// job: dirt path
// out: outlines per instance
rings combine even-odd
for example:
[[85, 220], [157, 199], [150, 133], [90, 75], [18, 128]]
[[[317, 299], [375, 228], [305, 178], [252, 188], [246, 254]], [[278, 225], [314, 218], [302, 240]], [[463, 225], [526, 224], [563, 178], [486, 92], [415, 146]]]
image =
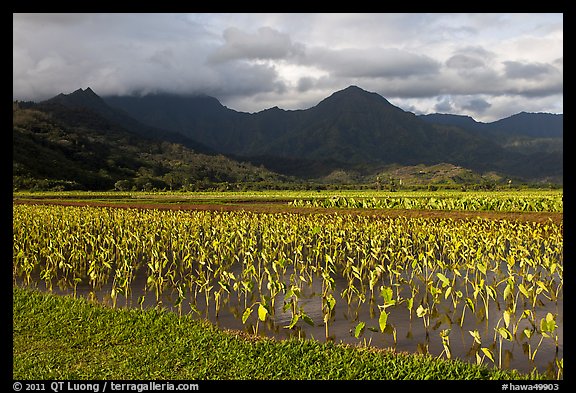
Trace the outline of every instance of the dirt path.
[[110, 207], [119, 208], [152, 209], [169, 210], [194, 210], [217, 211], [249, 211], [257, 213], [285, 213], [308, 214], [328, 214], [332, 213], [364, 215], [382, 217], [413, 217], [466, 219], [478, 217], [497, 220], [513, 220], [525, 222], [532, 222], [545, 223], [551, 221], [556, 224], [563, 224], [563, 213], [539, 212], [504, 212], [482, 211], [450, 211], [403, 209], [355, 209], [333, 208], [292, 207], [285, 202], [263, 203], [258, 201], [250, 202], [243, 202], [238, 204], [228, 203], [217, 204], [211, 203], [194, 204], [184, 203], [162, 203], [128, 202], [77, 201], [55, 200], [13, 199], [13, 204], [34, 204], [76, 206]]

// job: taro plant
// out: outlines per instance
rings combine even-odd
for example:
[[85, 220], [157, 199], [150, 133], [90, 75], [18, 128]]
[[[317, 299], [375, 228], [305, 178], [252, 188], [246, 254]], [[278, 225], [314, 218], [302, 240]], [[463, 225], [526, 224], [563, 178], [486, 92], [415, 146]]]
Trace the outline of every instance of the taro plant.
[[314, 322], [305, 311], [299, 303], [299, 299], [301, 296], [301, 290], [300, 286], [293, 282], [288, 289], [284, 297], [284, 301], [283, 310], [285, 312], [289, 310], [291, 313], [291, 319], [289, 324], [283, 327], [289, 329], [293, 329], [297, 324], [300, 319], [301, 319], [310, 326], [314, 326]]
[[378, 319], [380, 331], [383, 332], [386, 330], [389, 313], [386, 309], [395, 305], [397, 301], [393, 297], [393, 292], [392, 288], [388, 287], [381, 286], [380, 291], [381, 296], [384, 304], [378, 306], [380, 311], [379, 319]]
[[270, 313], [268, 305], [262, 300], [257, 302], [256, 302], [249, 307], [245, 309], [242, 315], [242, 323], [245, 324], [248, 319], [255, 308], [258, 306], [257, 311], [258, 316], [256, 320], [256, 324], [253, 330], [254, 335], [258, 335], [258, 330], [259, 322], [264, 322], [267, 318]]
[[534, 361], [536, 354], [542, 343], [545, 338], [550, 338], [554, 339], [556, 347], [556, 352], [558, 349], [558, 340], [556, 330], [557, 327], [556, 322], [556, 318], [554, 314], [548, 312], [544, 318], [541, 318], [539, 325], [532, 328], [525, 328], [522, 333], [530, 340], [535, 332], [540, 333], [540, 338], [538, 343], [535, 348], [532, 348], [528, 342], [527, 344], [528, 350], [528, 354], [531, 361]]
[[330, 320], [333, 315], [336, 303], [336, 299], [333, 295], [333, 291], [335, 290], [335, 281], [333, 277], [334, 271], [334, 261], [330, 255], [326, 255], [325, 268], [321, 271], [322, 283], [322, 307], [323, 321], [325, 325], [325, 338], [329, 340], [329, 324]]
[[[478, 361], [487, 357], [494, 363], [504, 364], [502, 351], [520, 339], [529, 359], [534, 360], [545, 340], [552, 340], [560, 347], [556, 324], [563, 288], [563, 225], [551, 222], [543, 224], [507, 220], [467, 219], [460, 220], [337, 214], [304, 215], [285, 213], [276, 215], [241, 212], [173, 211], [13, 205], [13, 281], [20, 283], [42, 283], [49, 289], [59, 284], [72, 290], [81, 282], [94, 294], [105, 286], [113, 288], [112, 300], [121, 295], [128, 299], [136, 282], [147, 282], [137, 303], [143, 308], [145, 296], [154, 297], [157, 302], [169, 293], [176, 296], [172, 305], [182, 313], [182, 304], [189, 304], [193, 314], [214, 310], [215, 316], [223, 312], [226, 302], [237, 301], [236, 316], [246, 324], [254, 313], [258, 316], [253, 331], [261, 330], [259, 324], [271, 321], [277, 302], [283, 299], [282, 309], [291, 314], [286, 328], [298, 328], [299, 321], [312, 322], [303, 307], [302, 295], [306, 289], [320, 285], [321, 309], [327, 339], [336, 332], [332, 324], [341, 322], [335, 310], [340, 301], [348, 302], [347, 323], [353, 322], [352, 334], [359, 337], [367, 329], [396, 334], [392, 321], [396, 312], [407, 311], [411, 322], [414, 314], [423, 320], [419, 327], [429, 333], [445, 322], [451, 326], [440, 330], [445, 356], [457, 357], [448, 331], [462, 330], [481, 321], [490, 326], [500, 316], [491, 345], [487, 340], [490, 334], [469, 328], [474, 338], [472, 351]], [[431, 199], [394, 200], [380, 196], [374, 201], [392, 206], [423, 207], [427, 202], [431, 208], [506, 208], [503, 199], [498, 202], [469, 197], [466, 202], [438, 196]], [[366, 299], [370, 299], [370, 320], [359, 314]], [[348, 201], [363, 209], [373, 202], [356, 198]], [[556, 305], [556, 313], [537, 319], [552, 306]], [[446, 303], [451, 306], [448, 312], [439, 314]], [[334, 205], [344, 204], [344, 200], [333, 200]]]
[[450, 335], [451, 329], [444, 329], [439, 332], [442, 341], [443, 351], [439, 356], [443, 354], [445, 354], [448, 359], [451, 359], [452, 357], [450, 343]]

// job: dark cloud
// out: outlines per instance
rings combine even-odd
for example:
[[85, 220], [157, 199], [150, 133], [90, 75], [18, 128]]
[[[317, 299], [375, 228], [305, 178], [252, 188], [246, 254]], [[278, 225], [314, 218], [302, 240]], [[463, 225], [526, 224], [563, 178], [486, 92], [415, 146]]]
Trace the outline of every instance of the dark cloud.
[[553, 66], [548, 64], [538, 63], [523, 63], [515, 61], [505, 61], [503, 63], [505, 67], [505, 74], [507, 78], [516, 79], [524, 79], [543, 78], [557, 71]]
[[461, 107], [462, 109], [470, 111], [474, 113], [483, 113], [492, 106], [490, 103], [485, 100], [481, 98], [473, 98], [468, 101], [462, 104]]
[[555, 96], [563, 94], [563, 82], [560, 80], [556, 80], [542, 85], [540, 84], [517, 86], [518, 85], [513, 85], [505, 89], [503, 89], [498, 93], [525, 98], [545, 97], [550, 96]]
[[302, 46], [292, 43], [289, 35], [280, 32], [269, 27], [261, 27], [253, 34], [245, 32], [237, 28], [229, 28], [224, 31], [223, 36], [225, 43], [207, 58], [210, 63], [216, 63], [240, 59], [281, 59], [302, 52]]
[[484, 60], [476, 57], [473, 57], [462, 54], [458, 54], [451, 57], [446, 61], [446, 65], [450, 68], [461, 69], [469, 69], [481, 67], [485, 66]]
[[210, 93], [223, 100], [230, 97], [241, 96], [251, 96], [265, 92], [273, 92], [281, 94], [287, 91], [286, 83], [279, 78], [276, 69], [272, 66], [260, 64], [249, 64], [242, 62], [236, 62], [217, 67], [218, 72], [217, 81], [213, 87], [207, 87], [206, 90]]
[[305, 63], [317, 66], [329, 72], [336, 77], [365, 77], [404, 78], [414, 76], [436, 74], [440, 69], [440, 63], [428, 56], [416, 54], [394, 48], [346, 49], [335, 50], [324, 48], [316, 48], [307, 51]]
[[442, 97], [438, 103], [434, 106], [434, 110], [439, 113], [449, 113], [453, 111], [454, 107], [449, 97]]
[[298, 80], [297, 89], [300, 92], [304, 92], [312, 88], [314, 84], [314, 79], [309, 77], [303, 77]]
[[490, 73], [489, 69], [491, 61], [495, 56], [495, 54], [479, 46], [468, 46], [457, 49], [452, 56], [447, 59], [445, 63], [449, 69], [453, 69], [464, 75], [469, 75], [472, 73], [476, 74], [479, 72]]
[[561, 68], [563, 68], [563, 57], [559, 58], [558, 58], [553, 61], [553, 64], [558, 67]]

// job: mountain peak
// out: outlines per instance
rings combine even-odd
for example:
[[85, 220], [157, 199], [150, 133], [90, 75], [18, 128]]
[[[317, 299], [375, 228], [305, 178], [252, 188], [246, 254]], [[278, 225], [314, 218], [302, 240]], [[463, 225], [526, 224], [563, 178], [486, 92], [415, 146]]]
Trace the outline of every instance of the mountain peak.
[[73, 95], [80, 96], [94, 96], [98, 97], [98, 95], [89, 87], [88, 87], [85, 89], [80, 88], [69, 94], [67, 95], [71, 96]]
[[84, 89], [84, 93], [91, 95], [97, 96], [97, 95], [90, 87], [86, 87], [88, 88]]
[[94, 106], [102, 107], [100, 106], [105, 105], [101, 98], [89, 87], [85, 89], [78, 89], [71, 93], [67, 94], [60, 94], [46, 101], [49, 102], [55, 102], [70, 107], [79, 107], [94, 108]]
[[383, 97], [376, 93], [365, 90], [355, 85], [351, 85], [341, 90], [337, 91], [332, 95], [337, 94], [363, 95], [370, 96], [376, 96], [382, 98], [384, 98]]
[[361, 88], [356, 85], [351, 85], [341, 90], [342, 92], [346, 91], [351, 92], [357, 91], [355, 92], [364, 92], [368, 93], [369, 92]]
[[355, 85], [352, 85], [344, 89], [335, 92], [331, 95], [320, 102], [315, 108], [325, 108], [328, 110], [351, 110], [353, 111], [364, 110], [368, 107], [385, 107], [389, 109], [396, 108], [400, 110], [379, 94], [367, 91]]

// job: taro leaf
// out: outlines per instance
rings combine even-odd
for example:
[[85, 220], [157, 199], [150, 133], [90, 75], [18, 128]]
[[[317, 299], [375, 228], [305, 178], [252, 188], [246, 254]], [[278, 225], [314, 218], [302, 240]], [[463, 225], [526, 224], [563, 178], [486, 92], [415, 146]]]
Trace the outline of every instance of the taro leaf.
[[384, 332], [385, 329], [387, 324], [388, 314], [386, 311], [382, 310], [381, 310], [379, 319], [379, 323], [380, 331], [383, 332]]
[[477, 351], [475, 355], [476, 357], [476, 362], [477, 364], [481, 364], [482, 362], [482, 360], [479, 354], [478, 353]]
[[313, 326], [314, 326], [314, 323], [311, 317], [309, 317], [305, 312], [304, 314], [303, 311], [301, 316], [305, 323], [306, 322], [308, 325]]
[[354, 334], [355, 338], [357, 338], [361, 335], [364, 330], [365, 324], [365, 322], [361, 322], [356, 326]]
[[261, 321], [265, 321], [268, 312], [267, 308], [264, 305], [260, 304], [259, 305], [258, 312], [258, 316]]
[[334, 309], [336, 302], [336, 301], [333, 295], [332, 294], [328, 294], [326, 298], [326, 301], [328, 305], [328, 309], [330, 310]]
[[469, 334], [473, 337], [475, 342], [479, 344], [481, 344], [481, 338], [479, 333], [478, 330], [473, 330], [475, 331], [469, 331]]
[[291, 329], [295, 326], [299, 319], [299, 314], [295, 314], [292, 318], [292, 319], [291, 323], [287, 326], [285, 326], [289, 329]]
[[448, 299], [449, 295], [450, 296], [452, 289], [453, 288], [449, 286], [446, 290], [444, 296], [445, 299]]
[[412, 310], [414, 298], [412, 297], [407, 299], [407, 307], [410, 312]]
[[538, 286], [540, 290], [539, 293], [543, 291], [548, 292], [548, 289], [545, 284], [541, 281], [537, 281], [536, 283]]
[[420, 304], [416, 311], [418, 317], [422, 317], [427, 314], [427, 312], [430, 310], [427, 308], [425, 308], [421, 305]]
[[246, 321], [249, 317], [252, 311], [252, 309], [253, 308], [249, 307], [247, 308], [246, 308], [242, 316], [242, 320], [243, 324], [247, 322]]
[[477, 266], [481, 273], [485, 275], [486, 275], [487, 266], [486, 263], [479, 263]]
[[511, 341], [513, 337], [511, 333], [508, 329], [504, 327], [501, 327], [497, 329], [497, 330], [503, 338], [509, 341]]
[[513, 297], [513, 283], [509, 281], [507, 284], [506, 288], [505, 288], [503, 296], [505, 301], [508, 297]]
[[493, 362], [495, 362], [494, 357], [492, 351], [488, 348], [482, 347], [481, 349], [484, 354]]
[[384, 304], [385, 306], [390, 304], [391, 302], [392, 304], [392, 299], [393, 293], [392, 288], [388, 287], [381, 287], [381, 295], [384, 301]]
[[487, 293], [489, 297], [495, 300], [496, 299], [497, 293], [494, 287], [487, 285], [486, 288]]
[[520, 292], [527, 298], [529, 299], [530, 297], [530, 295], [528, 291], [524, 285], [523, 283], [520, 283], [518, 287], [519, 287]]
[[540, 329], [542, 333], [545, 336], [549, 336], [545, 333], [552, 333], [555, 329], [556, 327], [554, 315], [551, 313], [547, 313], [546, 317], [541, 319], [540, 324]]
[[442, 286], [445, 287], [449, 285], [449, 281], [447, 277], [441, 273], [437, 273], [437, 277], [438, 277], [441, 282], [442, 280]]
[[505, 322], [505, 327], [508, 328], [510, 323], [510, 318], [511, 314], [509, 310], [505, 310], [503, 314], [504, 324]]

